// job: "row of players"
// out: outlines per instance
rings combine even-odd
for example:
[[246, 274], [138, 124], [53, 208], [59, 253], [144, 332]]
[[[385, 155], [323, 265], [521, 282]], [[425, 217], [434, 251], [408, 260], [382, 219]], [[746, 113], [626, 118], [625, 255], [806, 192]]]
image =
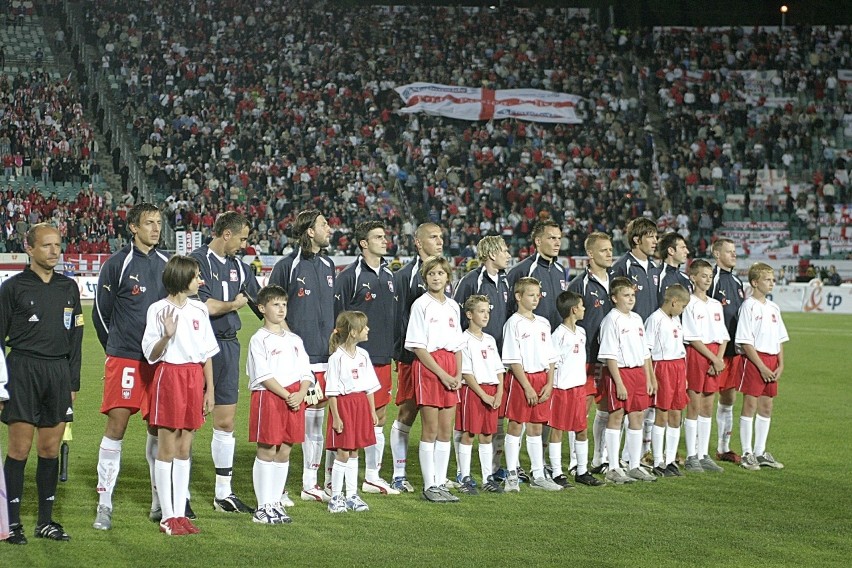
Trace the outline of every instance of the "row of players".
[[[448, 411], [433, 414], [428, 405], [418, 404], [412, 370], [424, 367], [413, 345], [406, 349], [406, 334], [413, 304], [428, 289], [420, 271], [426, 259], [443, 254], [442, 229], [428, 222], [415, 231], [416, 258], [395, 274], [387, 268], [384, 230], [380, 221], [359, 225], [356, 237], [363, 254], [338, 275], [330, 258], [323, 253], [331, 235], [327, 221], [318, 211], [304, 211], [293, 226], [300, 247], [276, 266], [269, 282], [282, 286], [288, 296], [286, 326], [303, 340], [314, 381], [322, 387], [329, 360], [329, 341], [337, 313], [357, 310], [365, 313], [374, 331], [364, 345], [382, 387], [373, 395], [377, 418], [373, 431], [377, 442], [366, 449], [365, 491], [390, 494], [413, 490], [406, 478], [408, 434], [420, 408], [425, 410], [421, 464], [428, 462], [429, 444], [440, 465], [451, 440], [445, 427]], [[521, 278], [532, 277], [539, 282], [541, 293], [533, 312], [546, 318], [552, 331], [562, 323], [556, 304], [556, 297], [568, 287], [582, 296], [586, 314], [580, 324], [587, 332], [586, 354], [591, 376], [597, 367], [601, 322], [612, 306], [609, 287], [619, 273], [629, 277], [636, 292], [635, 312], [650, 316], [670, 281], [685, 279], [676, 267], [686, 259], [686, 245], [677, 236], [665, 235], [660, 247], [663, 266], [658, 268], [650, 258], [657, 248], [656, 226], [644, 219], [636, 219], [627, 230], [632, 251], [612, 267], [612, 246], [608, 236], [594, 233], [587, 241], [589, 268], [568, 284], [565, 270], [557, 261], [561, 232], [555, 223], [543, 222], [532, 232], [536, 253], [505, 273], [510, 257], [503, 241], [495, 237], [484, 237], [478, 248], [481, 265], [458, 284], [454, 296], [461, 305], [474, 294], [487, 296], [491, 309], [485, 331], [494, 337], [498, 350], [503, 349], [503, 324], [519, 307], [519, 299], [510, 291]], [[101, 272], [93, 320], [107, 355], [103, 412], [109, 417], [98, 460], [99, 505], [94, 528], [109, 529], [112, 524], [112, 495], [119, 472], [122, 440], [130, 416], [142, 408], [152, 373], [141, 348], [145, 317], [151, 304], [167, 295], [161, 279], [167, 260], [156, 248], [162, 223], [156, 207], [140, 204], [127, 216], [134, 241], [108, 261]], [[216, 476], [215, 509], [228, 512], [251, 511], [231, 491], [234, 446], [233, 425], [237, 399], [240, 319], [236, 312], [248, 303], [260, 315], [253, 299], [260, 289], [249, 268], [233, 256], [246, 242], [249, 224], [239, 214], [227, 213], [218, 218], [211, 243], [192, 253], [202, 268], [198, 296], [207, 308], [218, 350], [211, 358], [213, 438], [211, 445]], [[322, 456], [324, 412], [322, 399], [315, 394], [305, 412], [305, 443], [301, 499], [326, 500], [328, 495], [316, 482]], [[743, 298], [742, 286], [732, 271], [736, 259], [732, 242], [721, 240], [714, 248], [713, 296], [721, 297], [728, 331], [735, 330], [737, 309]], [[391, 484], [378, 477], [384, 446], [385, 409], [390, 400], [390, 359], [396, 359], [399, 379], [397, 391], [398, 416], [391, 429], [390, 444], [394, 460], [394, 474]], [[168, 458], [173, 442], [161, 452], [157, 443], [173, 434], [151, 426], [146, 449], [152, 477], [152, 520], [162, 520], [162, 507], [155, 482], [158, 457]], [[736, 457], [727, 446], [732, 424], [733, 390], [725, 389], [716, 418], [721, 420], [720, 455]], [[606, 401], [602, 397], [593, 427], [596, 452], [592, 465], [602, 468], [603, 431], [608, 423]], [[523, 426], [511, 420], [505, 441], [507, 461], [515, 462]], [[513, 387], [526, 395], [532, 391], [522, 372], [507, 375], [507, 401]], [[718, 377], [733, 376], [731, 359], [713, 358], [713, 369]], [[502, 429], [498, 423], [491, 471], [497, 473], [501, 457]], [[326, 457], [326, 486], [332, 482], [334, 454]], [[534, 424], [528, 431], [528, 442], [537, 443]], [[470, 324], [462, 313], [459, 331]], [[701, 417], [710, 419], [706, 411], [696, 410]], [[763, 403], [759, 414], [769, 417]], [[541, 479], [537, 466], [532, 478]], [[187, 502], [184, 513], [193, 516]]]

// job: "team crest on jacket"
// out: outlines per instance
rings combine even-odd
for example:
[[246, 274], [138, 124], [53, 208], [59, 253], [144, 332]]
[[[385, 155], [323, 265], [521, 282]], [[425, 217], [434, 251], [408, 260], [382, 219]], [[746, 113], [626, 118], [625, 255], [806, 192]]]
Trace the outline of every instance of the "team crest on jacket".
[[653, 274], [653, 279], [655, 286], [659, 286], [659, 277], [657, 274]]
[[508, 293], [509, 292], [505, 291], [503, 293], [504, 302], [508, 302]]
[[566, 292], [568, 284], [566, 280], [562, 279], [560, 281], [561, 290]]
[[231, 269], [229, 273], [229, 280], [232, 282], [238, 282], [238, 273], [236, 269]]
[[393, 281], [392, 280], [388, 280], [387, 283], [388, 288], [391, 293], [394, 293]]
[[331, 275], [327, 275], [327, 282], [329, 287], [333, 287], [333, 278]]

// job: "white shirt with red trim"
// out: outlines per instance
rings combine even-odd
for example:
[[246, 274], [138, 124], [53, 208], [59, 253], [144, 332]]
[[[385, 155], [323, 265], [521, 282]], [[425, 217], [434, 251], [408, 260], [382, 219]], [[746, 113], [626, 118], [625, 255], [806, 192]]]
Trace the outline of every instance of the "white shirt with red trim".
[[309, 358], [301, 338], [288, 330], [278, 334], [261, 327], [252, 337], [249, 344], [249, 350], [246, 365], [246, 372], [249, 378], [249, 390], [258, 391], [268, 390], [262, 385], [266, 380], [275, 379], [282, 387], [290, 389], [294, 384], [298, 385], [302, 381], [315, 382], [315, 377], [311, 369]]
[[[204, 303], [193, 299], [187, 299], [183, 306], [177, 306], [165, 298], [152, 304], [148, 309], [146, 316], [146, 326], [142, 341], [142, 351], [150, 363], [165, 362], [172, 364], [203, 363], [220, 351], [210, 322], [208, 309]], [[159, 359], [152, 360], [151, 356], [154, 346], [164, 335], [164, 327], [160, 320], [162, 314], [171, 307], [177, 319], [177, 329]]]
[[682, 315], [682, 323], [684, 334], [683, 339], [685, 343], [693, 341], [700, 341], [705, 344], [715, 343], [720, 344], [730, 340], [730, 336], [726, 327], [722, 305], [718, 300], [708, 297], [706, 303], [693, 295], [690, 300]]
[[504, 367], [494, 338], [490, 335], [483, 332], [481, 338], [477, 338], [467, 330], [464, 334], [465, 343], [462, 352], [462, 373], [472, 375], [480, 385], [486, 384], [493, 385], [499, 384], [498, 376], [504, 373]]
[[645, 337], [645, 330], [641, 316], [634, 312], [627, 314], [613, 308], [601, 323], [599, 360], [604, 363], [608, 360], [616, 360], [618, 368], [630, 368], [642, 366], [650, 356], [650, 350]]
[[502, 362], [507, 367], [512, 364], [520, 364], [526, 373], [531, 373], [545, 371], [558, 360], [557, 354], [553, 348], [551, 337], [551, 328], [549, 320], [536, 314], [533, 319], [529, 319], [516, 312], [507, 321], [504, 325], [504, 340], [502, 356]]
[[372, 393], [380, 389], [380, 384], [366, 349], [356, 347], [354, 356], [346, 352], [342, 345], [329, 357], [328, 370], [326, 374], [326, 386], [325, 395], [330, 396], [341, 396], [357, 392]]
[[645, 321], [646, 340], [650, 347], [652, 361], [670, 361], [684, 358], [686, 354], [683, 338], [684, 334], [680, 318], [667, 315], [662, 309], [658, 309]]
[[584, 385], [586, 381], [586, 332], [581, 326], [577, 325], [574, 331], [561, 323], [552, 334], [552, 343], [558, 357], [556, 364], [554, 383], [554, 388], [566, 390]]
[[781, 350], [781, 344], [790, 340], [787, 331], [782, 319], [779, 306], [768, 299], [763, 303], [750, 296], [743, 303], [740, 308], [736, 336], [736, 345], [750, 344], [759, 352], [772, 355], [778, 354]]
[[432, 353], [441, 349], [455, 353], [463, 348], [464, 340], [461, 324], [460, 309], [458, 303], [450, 297], [445, 297], [444, 301], [440, 302], [427, 293], [420, 296], [412, 305], [404, 345], [406, 349], [413, 352], [417, 348], [423, 348]]

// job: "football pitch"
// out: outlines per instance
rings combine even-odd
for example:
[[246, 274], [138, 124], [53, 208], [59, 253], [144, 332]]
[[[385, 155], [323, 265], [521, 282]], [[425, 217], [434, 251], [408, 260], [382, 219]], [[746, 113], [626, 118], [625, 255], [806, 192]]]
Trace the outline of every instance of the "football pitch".
[[[150, 494], [143, 423], [135, 416], [125, 438], [121, 473], [114, 498], [113, 531], [102, 532], [91, 529], [96, 507], [96, 460], [106, 418], [99, 413], [104, 355], [89, 320], [92, 307], [86, 307], [87, 326], [84, 343], [82, 389], [77, 399], [68, 483], [60, 484], [54, 516], [73, 538], [68, 544], [33, 539], [36, 512], [35, 453], [28, 462], [22, 518], [30, 543], [20, 548], [0, 543], [0, 567], [52, 566], [312, 566], [317, 565], [400, 566], [441, 565], [492, 566], [847, 566], [852, 548], [852, 478], [849, 468], [852, 395], [845, 381], [852, 344], [852, 316], [789, 313], [784, 316], [791, 338], [785, 349], [785, 371], [780, 383], [767, 447], [786, 469], [750, 472], [727, 463], [723, 474], [708, 473], [627, 486], [584, 487], [558, 493], [536, 492], [523, 485], [519, 494], [464, 496], [459, 504], [428, 504], [415, 495], [385, 496], [363, 495], [372, 510], [366, 513], [329, 514], [323, 505], [298, 501], [290, 510], [292, 525], [260, 526], [249, 517], [216, 513], [212, 509], [214, 474], [210, 452], [211, 427], [207, 425], [196, 435], [191, 490], [201, 535], [167, 538], [147, 518]], [[247, 441], [248, 395], [242, 385], [238, 418], [234, 489], [248, 504], [253, 505], [252, 474], [255, 447]], [[416, 488], [422, 488], [417, 460], [418, 421], [410, 437], [408, 477]], [[298, 499], [301, 476], [301, 452], [297, 446], [293, 453], [287, 489]], [[242, 352], [259, 323], [249, 311], [243, 310]], [[382, 476], [390, 477], [391, 455], [386, 448]], [[732, 446], [740, 450], [737, 407]], [[0, 440], [5, 458], [7, 432], [3, 427]], [[472, 471], [479, 472], [478, 458], [474, 449]], [[521, 448], [522, 465], [528, 466], [526, 450]], [[715, 423], [710, 448], [715, 448]]]

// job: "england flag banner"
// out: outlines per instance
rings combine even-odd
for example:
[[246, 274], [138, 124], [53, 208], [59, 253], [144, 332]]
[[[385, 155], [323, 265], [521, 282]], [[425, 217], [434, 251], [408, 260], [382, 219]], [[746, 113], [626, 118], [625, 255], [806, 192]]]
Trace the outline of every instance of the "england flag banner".
[[583, 121], [575, 113], [577, 103], [582, 99], [578, 96], [535, 89], [513, 89], [497, 90], [419, 82], [395, 88], [407, 106], [399, 110], [403, 113], [415, 113], [420, 112], [463, 120], [478, 121], [512, 118], [534, 122], [579, 124]]

